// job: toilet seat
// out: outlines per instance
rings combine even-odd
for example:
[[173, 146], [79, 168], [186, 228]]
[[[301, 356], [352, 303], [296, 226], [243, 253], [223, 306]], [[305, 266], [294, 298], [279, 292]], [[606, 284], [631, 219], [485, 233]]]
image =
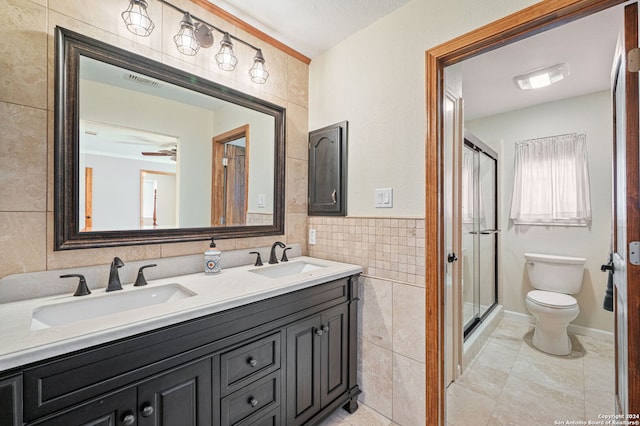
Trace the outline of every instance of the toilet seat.
[[570, 309], [578, 306], [577, 301], [575, 298], [567, 294], [538, 290], [532, 290], [527, 295], [527, 299], [532, 303], [549, 308], [560, 309]]

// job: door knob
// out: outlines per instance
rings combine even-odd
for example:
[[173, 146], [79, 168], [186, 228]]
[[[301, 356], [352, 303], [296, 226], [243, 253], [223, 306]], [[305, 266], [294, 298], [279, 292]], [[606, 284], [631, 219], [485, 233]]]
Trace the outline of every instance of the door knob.
[[135, 422], [135, 417], [133, 414], [129, 413], [122, 418], [122, 424], [125, 426], [130, 426], [134, 424]]
[[447, 257], [447, 261], [448, 263], [452, 263], [458, 260], [458, 259], [455, 253], [449, 253]]
[[142, 409], [142, 416], [144, 417], [148, 417], [152, 415], [154, 411], [154, 409], [152, 405], [145, 405]]

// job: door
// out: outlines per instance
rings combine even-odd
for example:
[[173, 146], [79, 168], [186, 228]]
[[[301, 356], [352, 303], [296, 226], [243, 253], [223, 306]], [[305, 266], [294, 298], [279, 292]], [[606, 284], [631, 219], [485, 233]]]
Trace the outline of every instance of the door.
[[345, 304], [322, 313], [321, 329], [323, 333], [319, 336], [321, 340], [321, 364], [320, 368], [321, 374], [321, 407], [324, 407], [347, 390], [348, 372], [347, 361], [348, 363], [348, 338], [349, 334], [348, 323], [348, 306]]
[[630, 260], [630, 244], [634, 241], [640, 241], [640, 211], [639, 146], [638, 135], [639, 117], [638, 94], [638, 73], [630, 72], [626, 69], [625, 52], [638, 46], [638, 4], [634, 3], [625, 7], [624, 42], [621, 58], [617, 63], [613, 88], [613, 98], [615, 123], [614, 148], [614, 180], [613, 197], [614, 221], [612, 238], [614, 271], [613, 278], [614, 288], [616, 364], [616, 412], [623, 414], [640, 414], [640, 356], [640, 318], [638, 314], [640, 307], [640, 266], [632, 264]]
[[317, 334], [322, 331], [318, 328], [322, 319], [319, 315], [301, 321], [287, 328], [286, 336], [287, 390], [287, 424], [297, 425], [302, 424], [314, 415], [320, 408], [320, 341]]
[[211, 358], [203, 360], [183, 366], [163, 374], [143, 383], [138, 386], [138, 426], [212, 426], [212, 375]]

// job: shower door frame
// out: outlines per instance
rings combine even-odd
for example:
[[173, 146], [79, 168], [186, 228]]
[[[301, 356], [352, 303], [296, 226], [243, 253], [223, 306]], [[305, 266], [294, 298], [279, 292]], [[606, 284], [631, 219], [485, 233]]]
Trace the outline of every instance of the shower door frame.
[[[498, 153], [468, 131], [465, 130], [464, 134], [463, 147], [468, 147], [481, 155], [485, 155], [494, 161], [493, 176], [493, 192], [494, 194], [492, 206], [493, 210], [493, 229], [480, 230], [479, 225], [476, 230], [476, 214], [473, 215], [474, 227], [472, 232], [474, 233], [474, 254], [473, 270], [474, 302], [480, 303], [480, 295], [476, 301], [475, 294], [477, 290], [476, 285], [480, 286], [481, 282], [475, 282], [480, 279], [479, 266], [476, 269], [476, 255], [475, 250], [483, 231], [492, 231], [493, 241], [494, 260], [493, 265], [493, 286], [494, 296], [493, 301], [487, 310], [479, 315], [475, 315], [473, 320], [468, 323], [463, 320], [462, 324], [464, 340], [466, 340], [498, 305], [499, 271], [499, 218], [499, 183], [498, 179], [499, 175], [498, 163], [499, 157]], [[479, 201], [479, 193], [474, 193], [475, 199]], [[459, 225], [462, 234], [462, 221]], [[474, 205], [474, 213], [478, 206]]]

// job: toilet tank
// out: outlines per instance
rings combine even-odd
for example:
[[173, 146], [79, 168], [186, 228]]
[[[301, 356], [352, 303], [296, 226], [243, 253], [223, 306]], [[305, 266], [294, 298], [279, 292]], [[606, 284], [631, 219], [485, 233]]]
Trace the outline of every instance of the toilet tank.
[[549, 291], [568, 294], [576, 294], [580, 291], [582, 284], [585, 259], [576, 257], [529, 253], [525, 253], [526, 265], [529, 278], [534, 288], [541, 290]]

